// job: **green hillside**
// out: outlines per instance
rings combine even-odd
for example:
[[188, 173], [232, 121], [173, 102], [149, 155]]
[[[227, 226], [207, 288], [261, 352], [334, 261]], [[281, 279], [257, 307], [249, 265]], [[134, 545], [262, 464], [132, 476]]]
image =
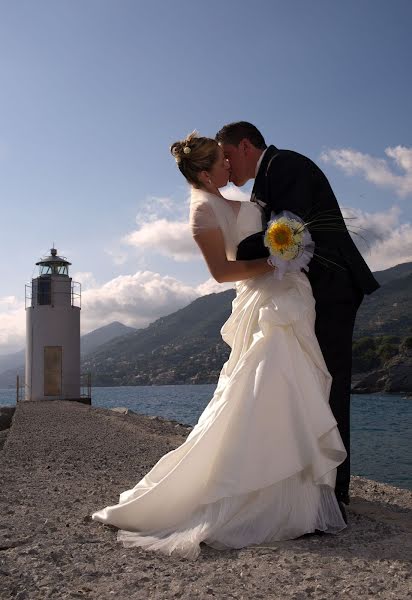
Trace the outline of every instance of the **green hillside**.
[[[215, 382], [222, 366], [229, 354], [229, 347], [221, 340], [220, 329], [230, 314], [234, 291], [230, 290], [217, 294], [213, 294], [199, 298], [184, 308], [170, 315], [160, 318], [148, 327], [134, 332], [101, 346], [98, 351], [84, 358], [82, 370], [91, 371], [94, 385], [149, 385]], [[376, 273], [383, 286], [364, 301], [358, 313], [354, 338], [397, 336], [400, 342], [405, 336], [412, 334], [412, 262]], [[362, 364], [360, 352], [358, 348], [357, 361]], [[384, 338], [376, 347], [386, 344]], [[375, 364], [380, 361], [375, 356]]]

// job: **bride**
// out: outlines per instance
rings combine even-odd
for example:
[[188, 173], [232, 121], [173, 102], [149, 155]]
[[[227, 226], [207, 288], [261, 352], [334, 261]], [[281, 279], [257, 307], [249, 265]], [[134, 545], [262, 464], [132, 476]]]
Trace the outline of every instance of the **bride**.
[[223, 339], [231, 348], [231, 353], [221, 372], [215, 393], [186, 440], [181, 446], [163, 456], [136, 486], [120, 494], [119, 503], [94, 513], [93, 519], [119, 528], [118, 539], [126, 546], [136, 546], [168, 554], [175, 553], [188, 558], [197, 558], [201, 541], [217, 549], [237, 548], [295, 538], [317, 530], [335, 534], [346, 527], [334, 493], [336, 467], [345, 460], [346, 453], [328, 402], [331, 380], [314, 333], [315, 305], [309, 281], [303, 273], [287, 274], [279, 281], [265, 259], [235, 261], [236, 247], [242, 239], [262, 229], [262, 217], [256, 204], [226, 200], [218, 190], [227, 184], [230, 167], [217, 141], [193, 134], [170, 147], [179, 168], [191, 186], [190, 222], [193, 235], [214, 278], [219, 282], [236, 281], [236, 294], [231, 315], [221, 330]]

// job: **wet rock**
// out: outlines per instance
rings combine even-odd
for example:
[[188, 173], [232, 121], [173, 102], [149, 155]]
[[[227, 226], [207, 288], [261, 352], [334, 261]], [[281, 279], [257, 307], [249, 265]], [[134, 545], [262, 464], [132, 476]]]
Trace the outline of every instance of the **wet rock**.
[[115, 407], [108, 410], [115, 413], [127, 415], [130, 414], [136, 414], [135, 412], [126, 407]]
[[0, 409], [0, 431], [2, 431], [6, 429], [9, 429], [11, 425], [13, 416], [15, 412], [15, 406], [1, 406]]
[[352, 393], [374, 393], [379, 392], [412, 394], [412, 350], [405, 348], [401, 353], [386, 363], [383, 368], [374, 371], [362, 377], [352, 386]]

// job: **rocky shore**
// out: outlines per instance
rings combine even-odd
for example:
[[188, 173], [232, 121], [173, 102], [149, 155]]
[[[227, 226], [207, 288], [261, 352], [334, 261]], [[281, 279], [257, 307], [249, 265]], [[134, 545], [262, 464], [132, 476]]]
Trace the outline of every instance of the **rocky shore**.
[[166, 599], [295, 599], [387, 599], [402, 600], [410, 597], [410, 570], [412, 554], [412, 492], [356, 477], [352, 479], [348, 529], [337, 536], [312, 537], [233, 551], [219, 552], [204, 545], [200, 558], [195, 562], [122, 547], [116, 540], [116, 530], [91, 521], [90, 513], [117, 500], [120, 492], [133, 486], [161, 456], [181, 443], [190, 429], [177, 423], [119, 411], [115, 412], [69, 402], [35, 402], [18, 404], [10, 427], [2, 431], [3, 446], [0, 455], [0, 599], [30, 600], [87, 598], [103, 600]]
[[356, 381], [352, 382], [352, 393], [359, 394], [365, 393], [368, 394], [380, 392], [385, 393], [399, 393], [407, 395], [412, 395], [412, 349], [405, 349], [404, 352], [386, 362], [383, 367], [357, 377]]

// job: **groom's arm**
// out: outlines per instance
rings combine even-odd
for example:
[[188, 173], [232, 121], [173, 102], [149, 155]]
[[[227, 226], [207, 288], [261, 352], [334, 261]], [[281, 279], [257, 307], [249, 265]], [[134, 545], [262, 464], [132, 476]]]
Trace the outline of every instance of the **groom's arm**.
[[262, 231], [257, 233], [253, 234], [242, 240], [238, 246], [237, 251], [236, 260], [251, 260], [270, 256], [268, 250], [263, 242], [265, 232]]
[[[313, 198], [314, 176], [311, 164], [301, 155], [290, 154], [286, 150], [273, 159], [266, 175], [264, 200], [276, 214], [284, 210], [292, 212], [305, 219], [308, 215], [313, 204]], [[239, 244], [237, 254], [237, 260], [249, 260], [269, 256], [269, 253], [263, 242], [264, 230], [248, 237]]]

